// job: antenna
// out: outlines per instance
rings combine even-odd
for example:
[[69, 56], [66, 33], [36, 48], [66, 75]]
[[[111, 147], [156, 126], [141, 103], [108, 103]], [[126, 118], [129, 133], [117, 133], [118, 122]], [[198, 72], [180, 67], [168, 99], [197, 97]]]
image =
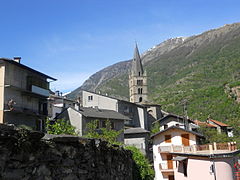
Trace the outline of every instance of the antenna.
[[187, 101], [185, 98], [182, 102], [183, 106], [183, 118], [185, 129], [189, 129], [188, 123], [188, 119], [187, 106]]

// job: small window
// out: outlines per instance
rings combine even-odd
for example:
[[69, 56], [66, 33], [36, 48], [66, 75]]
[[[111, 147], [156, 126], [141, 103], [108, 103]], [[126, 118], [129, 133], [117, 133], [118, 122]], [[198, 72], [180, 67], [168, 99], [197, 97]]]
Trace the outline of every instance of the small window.
[[114, 122], [111, 122], [111, 129], [115, 129], [115, 125]]
[[140, 97], [139, 100], [139, 102], [142, 102], [142, 97]]
[[137, 80], [137, 85], [138, 85], [142, 86], [143, 84], [143, 80]]
[[171, 135], [165, 135], [165, 143], [171, 143]]
[[166, 123], [164, 126], [164, 129], [167, 129], [168, 127], [168, 125]]
[[106, 128], [106, 123], [103, 119], [102, 124], [102, 128]]
[[88, 96], [88, 101], [92, 101], [93, 100], [93, 96], [91, 95], [92, 96]]
[[139, 77], [141, 75], [140, 71], [139, 73]]

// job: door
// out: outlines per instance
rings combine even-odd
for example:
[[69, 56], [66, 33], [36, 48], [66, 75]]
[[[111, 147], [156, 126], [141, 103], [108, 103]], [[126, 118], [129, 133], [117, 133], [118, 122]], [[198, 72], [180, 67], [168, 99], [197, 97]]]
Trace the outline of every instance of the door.
[[167, 161], [168, 169], [173, 169], [173, 166], [172, 155], [167, 155]]
[[181, 136], [182, 140], [182, 144], [185, 146], [189, 146], [190, 145], [189, 138], [189, 134], [182, 134]]
[[169, 175], [168, 178], [168, 180], [174, 180], [174, 175]]

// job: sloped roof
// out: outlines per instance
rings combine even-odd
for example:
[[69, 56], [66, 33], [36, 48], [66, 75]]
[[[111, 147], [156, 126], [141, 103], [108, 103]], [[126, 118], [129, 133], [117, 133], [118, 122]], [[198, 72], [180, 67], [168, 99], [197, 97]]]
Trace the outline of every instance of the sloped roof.
[[175, 126], [172, 126], [170, 127], [158, 132], [158, 133], [153, 134], [151, 137], [152, 138], [160, 134], [170, 130], [173, 129], [177, 129], [190, 133], [200, 137], [203, 137], [203, 135], [197, 132], [188, 130]]
[[203, 122], [198, 120], [194, 120], [194, 123], [201, 126], [201, 125], [204, 126], [217, 128], [217, 126], [212, 124], [206, 123], [208, 122]]
[[[167, 118], [172, 117], [174, 117], [178, 119], [184, 119], [185, 117], [173, 114], [170, 113], [160, 119], [158, 119], [158, 120], [153, 122], [153, 124], [157, 122], [160, 122]], [[194, 124], [194, 121], [188, 118], [187, 119], [187, 120], [193, 122]]]
[[216, 120], [210, 119], [207, 120], [210, 121], [220, 126], [225, 127], [229, 127], [229, 125], [223, 123]]
[[99, 118], [108, 119], [125, 120], [132, 120], [128, 117], [123, 115], [122, 114], [112, 110], [101, 109], [86, 107], [81, 107], [80, 110], [77, 110], [73, 108], [69, 107], [70, 108], [78, 112], [84, 116], [86, 117]]
[[143, 70], [142, 64], [139, 52], [137, 45], [137, 43], [135, 49], [134, 53], [134, 57], [132, 63], [132, 75], [137, 76], [139, 76], [139, 72], [141, 76], [142, 74], [143, 76], [144, 71]]
[[134, 128], [129, 128], [124, 130], [124, 134], [133, 134], [146, 133], [150, 133], [150, 132], [142, 128], [138, 127]]
[[27, 66], [20, 63], [16, 62], [12, 59], [4, 58], [0, 58], [0, 60], [10, 63], [22, 68], [26, 69], [30, 71], [38, 74], [49, 79], [51, 79], [55, 81], [58, 80], [54, 78], [47, 75], [43, 73], [33, 69]]

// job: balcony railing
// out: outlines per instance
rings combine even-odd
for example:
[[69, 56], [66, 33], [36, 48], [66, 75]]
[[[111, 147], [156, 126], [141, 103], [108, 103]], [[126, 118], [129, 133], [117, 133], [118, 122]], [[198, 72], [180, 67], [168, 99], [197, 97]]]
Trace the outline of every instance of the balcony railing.
[[165, 172], [172, 172], [173, 170], [173, 168], [172, 163], [170, 166], [167, 162], [163, 162], [159, 164], [159, 167], [160, 171]]
[[11, 107], [10, 108], [8, 104], [4, 104], [4, 111], [7, 112], [18, 113], [22, 113], [30, 115], [37, 115], [35, 116], [47, 115], [47, 114], [41, 111], [35, 109], [31, 109], [23, 107], [22, 107], [15, 105]]
[[212, 154], [217, 153], [222, 153], [229, 152], [237, 150], [237, 147], [236, 142], [230, 142], [226, 143], [217, 143], [202, 145], [195, 145], [187, 146], [179, 145], [161, 146], [158, 147], [158, 152], [161, 153], [179, 152], [184, 153], [208, 153]]

